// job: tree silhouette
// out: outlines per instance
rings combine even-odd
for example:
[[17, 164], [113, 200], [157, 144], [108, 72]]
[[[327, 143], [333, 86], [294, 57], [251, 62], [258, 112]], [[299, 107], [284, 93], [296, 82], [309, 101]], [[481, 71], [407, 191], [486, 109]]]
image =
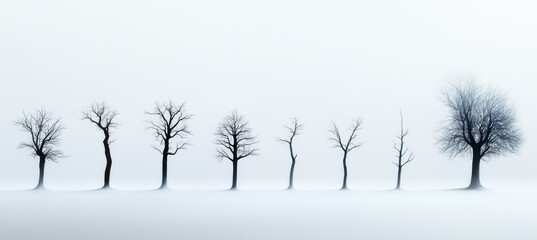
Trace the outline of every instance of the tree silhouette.
[[294, 173], [297, 155], [294, 153], [293, 146], [293, 142], [295, 137], [302, 134], [303, 126], [303, 124], [300, 124], [297, 118], [293, 118], [292, 121], [291, 126], [285, 126], [285, 127], [288, 131], [289, 135], [285, 138], [279, 138], [278, 141], [288, 144], [291, 158], [291, 164], [289, 180], [288, 189], [293, 189]]
[[356, 143], [356, 139], [358, 136], [358, 132], [361, 128], [362, 124], [362, 120], [360, 118], [356, 118], [353, 122], [350, 128], [350, 134], [347, 140], [343, 139], [337, 126], [334, 122], [333, 127], [330, 131], [332, 137], [329, 138], [330, 141], [334, 142], [335, 145], [332, 147], [339, 148], [343, 151], [343, 167], [344, 173], [343, 178], [343, 182], [341, 190], [347, 190], [347, 178], [348, 174], [347, 165], [347, 158], [349, 153], [353, 150], [361, 146], [361, 143]]
[[506, 95], [489, 88], [483, 88], [477, 85], [474, 77], [459, 78], [457, 82], [453, 82], [444, 94], [444, 102], [449, 110], [449, 116], [442, 129], [439, 142], [443, 151], [449, 154], [453, 157], [460, 155], [472, 155], [472, 170], [471, 181], [468, 187], [470, 189], [481, 188], [480, 177], [480, 162], [488, 157], [501, 155], [507, 153], [513, 153], [517, 151], [522, 142], [522, 135], [516, 124], [516, 116], [513, 108], [508, 102]]
[[221, 159], [227, 159], [232, 162], [233, 170], [231, 191], [237, 188], [238, 162], [242, 159], [256, 154], [258, 150], [252, 147], [259, 142], [257, 142], [256, 137], [252, 135], [252, 131], [247, 122], [241, 114], [240, 116], [236, 110], [227, 115], [219, 125], [215, 133], [216, 137], [215, 143], [220, 147], [217, 150], [217, 157]]
[[402, 112], [400, 114], [400, 133], [396, 136], [397, 140], [394, 144], [394, 148], [398, 154], [396, 156], [398, 161], [392, 163], [398, 168], [397, 182], [396, 189], [400, 189], [401, 183], [401, 179], [402, 169], [405, 165], [414, 160], [415, 156], [412, 152], [408, 153], [409, 149], [406, 146], [406, 141], [405, 139], [409, 133], [409, 130], [404, 128], [404, 118]]
[[110, 108], [106, 103], [102, 102], [103, 103], [94, 103], [89, 107], [87, 111], [83, 112], [83, 120], [87, 120], [94, 124], [97, 128], [101, 130], [104, 136], [103, 143], [105, 155], [106, 163], [104, 175], [104, 181], [103, 188], [108, 188], [110, 185], [110, 178], [112, 163], [112, 157], [111, 155], [110, 144], [114, 141], [110, 139], [111, 129], [117, 127], [118, 123], [114, 120], [118, 114], [118, 113], [110, 109]]
[[30, 135], [30, 140], [21, 142], [19, 146], [21, 148], [26, 148], [31, 149], [32, 155], [39, 158], [39, 179], [35, 189], [39, 189], [44, 188], [44, 183], [43, 183], [46, 160], [55, 161], [63, 157], [64, 156], [62, 152], [56, 148], [59, 144], [60, 139], [59, 138], [64, 128], [60, 119], [53, 116], [53, 114], [42, 109], [30, 114], [23, 113], [23, 117], [16, 121], [15, 124]]
[[[171, 101], [164, 103], [156, 103], [154, 109], [150, 112], [146, 112], [146, 114], [153, 117], [153, 121], [148, 122], [150, 123], [149, 129], [153, 130], [156, 138], [159, 142], [163, 149], [154, 146], [153, 148], [162, 154], [162, 180], [160, 189], [167, 188], [167, 177], [168, 157], [176, 155], [180, 149], [184, 149], [188, 143], [183, 140], [191, 134], [187, 126], [186, 122], [192, 118], [191, 114], [186, 113], [185, 107], [185, 103], [178, 105]], [[174, 145], [172, 140], [178, 136], [181, 140]]]

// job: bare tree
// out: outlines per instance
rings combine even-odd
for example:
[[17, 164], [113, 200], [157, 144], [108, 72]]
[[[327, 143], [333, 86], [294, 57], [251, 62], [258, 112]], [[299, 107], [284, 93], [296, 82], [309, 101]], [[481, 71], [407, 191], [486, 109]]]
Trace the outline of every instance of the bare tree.
[[343, 168], [344, 172], [343, 179], [343, 183], [341, 189], [346, 191], [347, 187], [347, 178], [348, 174], [347, 165], [347, 158], [349, 153], [353, 150], [361, 146], [361, 143], [356, 143], [356, 139], [358, 136], [358, 132], [361, 128], [362, 122], [361, 118], [356, 118], [353, 122], [350, 128], [350, 134], [348, 139], [344, 140], [340, 133], [340, 132], [336, 124], [334, 122], [333, 127], [330, 131], [332, 137], [329, 138], [330, 141], [334, 142], [335, 145], [332, 147], [339, 148], [343, 151]]
[[[159, 142], [163, 149], [154, 146], [153, 148], [162, 154], [162, 176], [161, 189], [167, 187], [167, 179], [168, 157], [176, 155], [180, 149], [184, 149], [188, 142], [182, 141], [192, 134], [188, 129], [187, 125], [187, 121], [191, 119], [192, 115], [187, 113], [185, 109], [185, 103], [178, 105], [171, 101], [163, 103], [156, 103], [154, 109], [150, 112], [146, 112], [147, 115], [154, 117], [154, 120], [150, 121], [149, 129], [153, 130], [156, 138]], [[174, 144], [172, 140], [178, 136], [181, 140]]]
[[291, 158], [291, 164], [289, 180], [288, 189], [293, 189], [294, 173], [296, 162], [297, 155], [294, 152], [293, 146], [293, 142], [295, 137], [302, 134], [303, 126], [303, 124], [299, 123], [298, 118], [293, 118], [292, 121], [291, 126], [286, 126], [284, 127], [288, 130], [289, 136], [285, 138], [279, 138], [278, 141], [288, 144]]
[[396, 189], [400, 189], [401, 184], [401, 180], [402, 168], [407, 164], [414, 160], [415, 156], [412, 152], [408, 153], [409, 149], [406, 146], [406, 141], [405, 139], [409, 133], [409, 130], [404, 128], [404, 118], [402, 112], [400, 112], [400, 133], [396, 136], [397, 140], [394, 144], [394, 148], [397, 153], [396, 158], [397, 156], [398, 161], [392, 163], [398, 168], [397, 182]]
[[468, 188], [470, 189], [481, 188], [480, 177], [480, 162], [488, 157], [501, 155], [507, 153], [513, 153], [517, 151], [522, 142], [522, 135], [516, 124], [516, 115], [514, 109], [509, 103], [506, 95], [489, 88], [483, 88], [477, 85], [474, 77], [459, 78], [457, 82], [453, 82], [444, 94], [444, 102], [449, 110], [449, 116], [442, 129], [439, 142], [443, 151], [449, 154], [453, 157], [461, 155], [472, 155], [472, 170], [471, 181]]
[[227, 159], [232, 162], [233, 167], [232, 184], [230, 190], [233, 190], [237, 188], [238, 162], [242, 159], [256, 154], [258, 150], [253, 147], [257, 142], [256, 137], [252, 135], [252, 130], [249, 126], [249, 124], [241, 114], [240, 116], [236, 110], [227, 115], [219, 125], [215, 133], [216, 137], [215, 143], [220, 147], [217, 150], [217, 157], [221, 159]]
[[83, 120], [87, 120], [94, 124], [97, 128], [101, 130], [104, 136], [103, 143], [105, 155], [106, 163], [104, 175], [104, 181], [103, 188], [108, 188], [110, 185], [110, 178], [112, 163], [112, 158], [111, 154], [110, 145], [114, 141], [110, 139], [111, 135], [111, 129], [117, 127], [118, 124], [115, 120], [118, 114], [116, 111], [111, 110], [109, 106], [103, 102], [101, 103], [94, 103], [90, 106], [89, 106], [87, 111], [83, 112]]
[[34, 156], [39, 158], [39, 178], [37, 186], [34, 188], [39, 189], [44, 187], [43, 181], [44, 177], [45, 165], [46, 160], [55, 161], [63, 157], [63, 153], [59, 150], [56, 149], [60, 141], [60, 135], [64, 128], [61, 122], [60, 118], [56, 118], [53, 114], [42, 109], [30, 114], [23, 113], [23, 117], [15, 122], [16, 125], [29, 134], [30, 140], [26, 141], [20, 143], [20, 148], [26, 148], [31, 149]]

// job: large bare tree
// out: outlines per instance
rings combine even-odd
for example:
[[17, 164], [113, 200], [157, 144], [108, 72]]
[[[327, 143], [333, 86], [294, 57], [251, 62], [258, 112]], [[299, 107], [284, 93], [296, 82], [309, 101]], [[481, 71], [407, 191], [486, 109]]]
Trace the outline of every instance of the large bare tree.
[[480, 163], [489, 157], [496, 156], [508, 153], [513, 153], [517, 151], [522, 142], [522, 134], [516, 125], [517, 121], [514, 109], [510, 104], [505, 94], [500, 93], [494, 89], [481, 87], [476, 82], [474, 77], [469, 76], [458, 79], [451, 83], [450, 87], [445, 91], [443, 100], [449, 111], [449, 115], [443, 126], [439, 141], [443, 151], [449, 154], [453, 157], [461, 155], [472, 155], [472, 166], [471, 181], [468, 188], [473, 189], [482, 187], [480, 180]]
[[392, 162], [397, 168], [398, 171], [396, 189], [400, 189], [401, 184], [401, 180], [402, 170], [404, 166], [414, 160], [415, 156], [413, 152], [408, 153], [409, 149], [406, 145], [406, 141], [405, 138], [409, 135], [409, 130], [404, 128], [404, 118], [402, 112], [400, 112], [400, 133], [396, 136], [397, 140], [394, 143], [394, 148], [397, 153], [396, 158], [397, 156], [397, 162]]
[[350, 129], [350, 133], [349, 137], [344, 139], [341, 135], [339, 129], [335, 123], [333, 123], [333, 126], [330, 132], [332, 136], [328, 139], [334, 143], [333, 147], [341, 149], [343, 153], [343, 183], [341, 189], [346, 191], [347, 187], [347, 176], [348, 178], [347, 160], [348, 154], [353, 150], [361, 146], [361, 143], [356, 142], [358, 136], [358, 132], [361, 128], [362, 122], [361, 118], [356, 118], [352, 123]]
[[232, 185], [230, 189], [231, 190], [237, 189], [238, 162], [242, 159], [256, 154], [258, 150], [254, 148], [254, 145], [258, 143], [255, 136], [252, 135], [252, 130], [249, 126], [249, 123], [236, 110], [227, 115], [219, 125], [215, 133], [216, 137], [215, 143], [219, 146], [217, 150], [217, 157], [221, 159], [227, 159], [231, 162], [233, 167], [232, 180]]
[[293, 142], [296, 136], [301, 135], [302, 133], [303, 128], [303, 124], [299, 123], [298, 118], [293, 118], [290, 126], [285, 126], [286, 130], [287, 128], [288, 136], [285, 138], [279, 138], [278, 141], [282, 142], [288, 145], [290, 153], [291, 161], [291, 165], [289, 179], [288, 189], [293, 189], [294, 185], [294, 174], [296, 162], [296, 158], [299, 156], [294, 152], [293, 146]]
[[[178, 105], [171, 101], [163, 103], [156, 103], [154, 109], [146, 114], [154, 118], [148, 123], [150, 124], [149, 129], [153, 130], [156, 138], [159, 142], [162, 148], [156, 147], [152, 147], [162, 154], [162, 176], [161, 189], [167, 187], [168, 157], [176, 155], [180, 149], [184, 149], [188, 143], [184, 141], [191, 133], [188, 129], [187, 121], [191, 119], [192, 115], [187, 113], [185, 107], [185, 103]], [[178, 137], [180, 140], [174, 143], [173, 139]]]
[[101, 130], [104, 136], [103, 143], [104, 150], [106, 162], [104, 174], [104, 181], [103, 188], [108, 188], [110, 185], [110, 179], [112, 164], [112, 158], [111, 153], [110, 146], [113, 141], [111, 138], [111, 129], [112, 129], [118, 126], [118, 124], [115, 120], [118, 114], [116, 111], [111, 110], [109, 106], [103, 102], [101, 103], [93, 103], [83, 114], [83, 120], [87, 120], [94, 124], [97, 128]]
[[63, 131], [64, 127], [61, 122], [61, 119], [56, 117], [51, 113], [43, 109], [42, 109], [30, 114], [23, 113], [23, 117], [16, 121], [15, 124], [21, 128], [21, 129], [29, 134], [29, 140], [20, 143], [20, 148], [26, 148], [31, 150], [33, 155], [39, 158], [39, 172], [38, 183], [36, 189], [44, 188], [44, 181], [43, 183], [46, 160], [55, 161], [63, 157], [63, 152], [55, 148], [59, 145], [61, 132]]

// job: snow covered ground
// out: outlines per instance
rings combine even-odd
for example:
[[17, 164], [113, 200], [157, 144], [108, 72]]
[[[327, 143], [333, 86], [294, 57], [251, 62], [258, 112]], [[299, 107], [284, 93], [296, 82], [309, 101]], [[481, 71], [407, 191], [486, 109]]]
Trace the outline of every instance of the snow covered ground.
[[451, 190], [445, 191], [232, 191], [117, 191], [113, 190], [68, 192], [46, 191], [20, 191], [0, 192], [0, 239], [80, 240], [85, 239], [235, 239], [354, 239], [451, 239], [518, 239], [537, 239], [537, 191], [502, 191], [498, 190], [476, 191]]

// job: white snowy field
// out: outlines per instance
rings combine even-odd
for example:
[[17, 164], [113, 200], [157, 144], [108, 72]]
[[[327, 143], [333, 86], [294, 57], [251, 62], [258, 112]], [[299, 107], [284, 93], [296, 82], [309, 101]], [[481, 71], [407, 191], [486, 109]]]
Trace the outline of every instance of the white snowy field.
[[422, 239], [426, 240], [437, 239], [518, 239], [537, 239], [537, 191], [501, 191], [497, 190], [475, 191], [452, 190], [444, 191], [314, 191], [199, 191], [139, 191], [133, 192], [105, 190], [98, 191], [63, 192], [49, 191], [24, 191], [0, 192], [0, 239], [80, 240], [87, 239], [155, 239], [308, 239]]

